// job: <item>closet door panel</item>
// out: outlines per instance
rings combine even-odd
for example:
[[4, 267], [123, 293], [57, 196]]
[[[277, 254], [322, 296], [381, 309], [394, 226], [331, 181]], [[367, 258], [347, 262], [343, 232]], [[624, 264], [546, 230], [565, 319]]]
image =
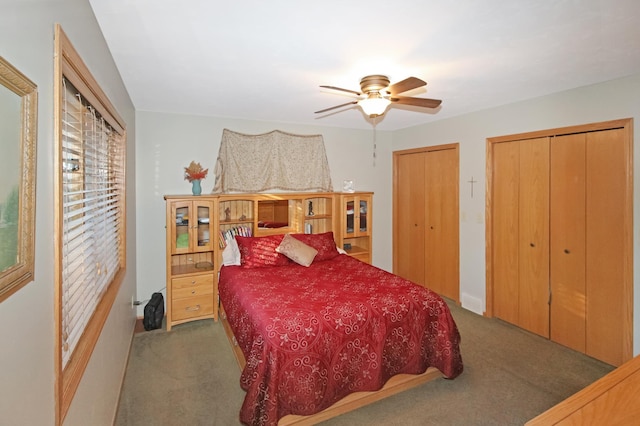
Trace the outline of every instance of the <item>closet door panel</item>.
[[585, 145], [586, 137], [583, 133], [554, 137], [551, 142], [550, 157], [550, 274], [551, 291], [550, 336], [551, 340], [581, 352], [585, 352], [586, 331], [585, 244]]
[[519, 144], [515, 142], [496, 143], [493, 148], [492, 221], [492, 263], [491, 267], [493, 272], [493, 312], [495, 316], [513, 324], [518, 324], [519, 318], [519, 233], [518, 222], [519, 200]]
[[519, 166], [520, 170], [519, 193], [519, 206], [518, 213], [520, 234], [519, 243], [519, 278], [520, 288], [518, 301], [519, 305], [519, 326], [542, 336], [549, 337], [549, 175], [549, 138], [538, 138], [519, 142], [520, 146]]
[[413, 153], [398, 156], [397, 160], [396, 181], [396, 197], [397, 207], [394, 221], [396, 225], [396, 256], [394, 273], [421, 285], [425, 286], [425, 191], [424, 187], [425, 177], [425, 153]]
[[[632, 358], [634, 345], [633, 324], [634, 311], [633, 296], [633, 119], [622, 119], [488, 139], [491, 178], [488, 202], [491, 210], [490, 247], [487, 266], [490, 289], [487, 309], [490, 314], [617, 367]], [[509, 301], [518, 305], [510, 308]]]
[[458, 229], [458, 165], [457, 151], [452, 149], [430, 151], [426, 155], [425, 177], [426, 201], [425, 282], [427, 286], [441, 295], [459, 302], [459, 268], [458, 261], [459, 257], [458, 248], [459, 244]]
[[623, 322], [629, 320], [625, 303], [630, 303], [624, 300], [625, 240], [625, 233], [626, 179], [627, 168], [626, 159], [626, 142], [622, 130], [614, 129], [588, 133], [586, 147], [587, 174], [586, 197], [587, 223], [586, 244], [587, 340], [587, 354], [613, 365], [621, 365], [626, 358], [624, 346], [624, 332], [631, 327]]

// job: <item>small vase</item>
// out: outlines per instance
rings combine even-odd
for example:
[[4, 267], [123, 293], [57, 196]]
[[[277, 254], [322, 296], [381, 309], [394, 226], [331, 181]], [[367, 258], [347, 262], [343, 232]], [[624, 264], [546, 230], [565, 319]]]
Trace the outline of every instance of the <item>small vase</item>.
[[192, 181], [192, 194], [195, 195], [200, 195], [202, 191], [201, 186], [201, 184], [200, 180], [197, 179]]

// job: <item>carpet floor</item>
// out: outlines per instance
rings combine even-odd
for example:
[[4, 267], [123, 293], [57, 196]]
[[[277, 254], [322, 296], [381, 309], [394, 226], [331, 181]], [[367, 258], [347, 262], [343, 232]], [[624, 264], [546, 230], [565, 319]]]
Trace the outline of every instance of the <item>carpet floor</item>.
[[[416, 426], [426, 425], [521, 425], [611, 371], [613, 367], [496, 319], [485, 318], [450, 303], [450, 307], [462, 337], [461, 349], [465, 370], [456, 380], [438, 379], [378, 402], [324, 422], [323, 426], [382, 425]], [[214, 426], [239, 425], [238, 415], [245, 394], [239, 386], [240, 371], [221, 324], [208, 319], [176, 326], [169, 332], [157, 330], [135, 334], [121, 395], [115, 426], [160, 425], [191, 425]]]

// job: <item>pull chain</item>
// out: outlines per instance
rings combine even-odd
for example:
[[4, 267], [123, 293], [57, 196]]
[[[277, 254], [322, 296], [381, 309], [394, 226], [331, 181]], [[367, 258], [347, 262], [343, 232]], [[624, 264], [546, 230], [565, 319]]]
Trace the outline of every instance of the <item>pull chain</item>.
[[377, 116], [374, 116], [373, 119], [373, 164], [374, 168], [376, 165], [376, 161], [377, 141], [377, 131], [376, 127], [377, 121]]

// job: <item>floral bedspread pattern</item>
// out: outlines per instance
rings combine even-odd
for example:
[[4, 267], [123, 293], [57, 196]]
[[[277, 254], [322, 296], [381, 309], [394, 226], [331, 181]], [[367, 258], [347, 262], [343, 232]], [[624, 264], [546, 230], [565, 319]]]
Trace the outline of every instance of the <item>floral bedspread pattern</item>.
[[275, 425], [280, 418], [289, 414], [308, 415], [321, 411], [354, 391], [374, 391], [380, 389], [391, 376], [401, 373], [421, 374], [431, 365], [440, 370], [446, 378], [454, 378], [462, 372], [463, 365], [459, 347], [460, 335], [446, 303], [435, 293], [392, 274], [344, 255], [340, 255], [331, 260], [316, 262], [307, 268], [296, 264], [285, 266], [247, 269], [237, 266], [224, 266], [220, 274], [219, 292], [230, 325], [247, 361], [241, 376], [241, 386], [247, 392], [240, 414], [242, 423], [254, 425]]

